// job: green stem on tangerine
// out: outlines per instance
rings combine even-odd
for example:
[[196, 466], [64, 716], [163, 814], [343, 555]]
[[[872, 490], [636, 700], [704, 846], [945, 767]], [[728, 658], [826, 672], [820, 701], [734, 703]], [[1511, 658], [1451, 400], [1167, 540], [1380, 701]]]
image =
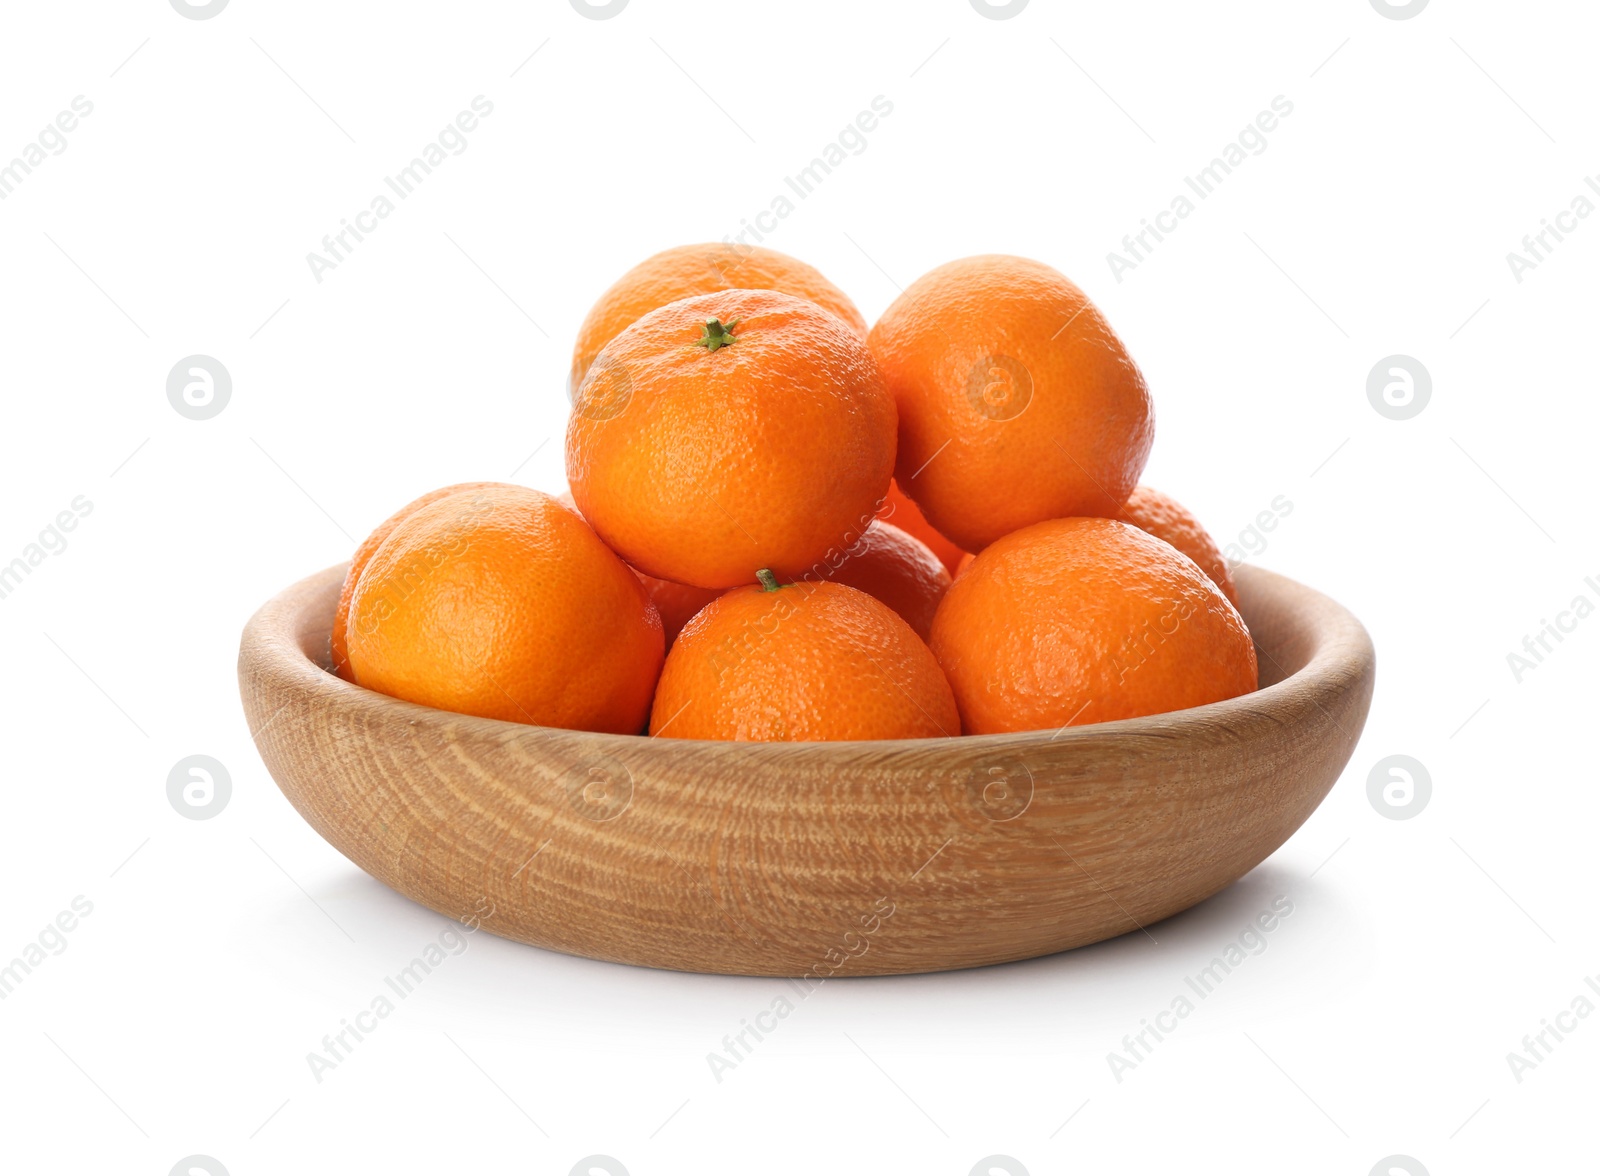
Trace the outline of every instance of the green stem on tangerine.
[[707, 348], [708, 352], [713, 352], [721, 347], [731, 345], [736, 340], [732, 333], [740, 320], [735, 318], [724, 324], [717, 318], [709, 318], [704, 324], [702, 337], [696, 340], [696, 344]]
[[775, 591], [782, 587], [770, 569], [762, 568], [756, 574], [763, 591]]

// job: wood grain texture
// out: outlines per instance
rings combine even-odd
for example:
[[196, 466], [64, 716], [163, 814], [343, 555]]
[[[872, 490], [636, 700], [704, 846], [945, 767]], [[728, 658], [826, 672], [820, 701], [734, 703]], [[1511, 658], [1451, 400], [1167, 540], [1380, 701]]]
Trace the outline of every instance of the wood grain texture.
[[1246, 567], [1237, 576], [1242, 610], [1257, 641], [1262, 687], [1255, 694], [1183, 712], [1051, 732], [877, 743], [760, 744], [653, 739], [539, 728], [428, 709], [349, 685], [326, 670], [328, 634], [344, 568], [311, 575], [264, 606], [244, 629], [238, 669], [244, 708], [263, 760], [287, 797], [321, 836], [371, 875], [413, 900], [506, 937], [586, 957], [689, 971], [810, 977], [938, 971], [1034, 957], [1120, 935], [1177, 913], [1225, 888], [1275, 851], [1315, 809], [1347, 763], [1367, 714], [1374, 677], [1374, 649], [1362, 626], [1335, 602], [1282, 576]]

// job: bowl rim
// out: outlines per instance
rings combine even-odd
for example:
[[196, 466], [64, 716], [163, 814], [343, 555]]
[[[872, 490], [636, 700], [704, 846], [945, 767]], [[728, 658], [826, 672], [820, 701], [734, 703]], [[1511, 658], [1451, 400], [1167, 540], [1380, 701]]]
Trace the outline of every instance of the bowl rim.
[[[544, 726], [447, 710], [384, 694], [337, 676], [323, 653], [313, 653], [308, 641], [321, 651], [327, 646], [333, 608], [348, 566], [348, 561], [320, 570], [284, 588], [260, 607], [245, 627], [240, 648], [279, 647], [279, 654], [265, 658], [278, 674], [337, 704], [415, 711], [414, 719], [448, 719], [458, 730], [497, 740], [512, 737], [580, 740], [599, 753], [628, 752], [659, 742], [674, 750], [738, 747], [743, 754], [788, 759], [798, 755], [912, 752], [956, 743], [965, 750], [1001, 752], [1114, 737], [1147, 736], [1169, 739], [1233, 720], [1246, 724], [1309, 699], [1321, 710], [1318, 698], [1371, 671], [1375, 656], [1371, 638], [1358, 619], [1334, 600], [1284, 575], [1244, 564], [1234, 570], [1244, 616], [1247, 602], [1281, 609], [1285, 597], [1299, 605], [1295, 613], [1309, 646], [1298, 665], [1283, 666], [1255, 640], [1260, 683], [1266, 659], [1281, 676], [1247, 694], [1182, 710], [1080, 725], [1015, 732], [889, 740], [779, 741], [703, 740]], [[329, 623], [311, 622], [325, 606]]]

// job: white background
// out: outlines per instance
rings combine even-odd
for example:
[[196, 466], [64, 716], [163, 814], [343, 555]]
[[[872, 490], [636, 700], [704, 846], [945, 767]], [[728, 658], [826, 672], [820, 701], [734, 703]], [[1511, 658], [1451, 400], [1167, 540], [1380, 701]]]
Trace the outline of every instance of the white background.
[[[5, 413], [0, 563], [10, 562], [79, 494], [93, 510], [0, 606], [8, 793], [0, 838], [0, 958], [10, 959], [80, 894], [94, 910], [0, 1005], [0, 1169], [165, 1174], [181, 1156], [210, 1155], [233, 1174], [484, 1171], [560, 1173], [598, 1152], [637, 1176], [665, 1173], [967, 1172], [998, 1152], [1027, 1170], [1366, 1173], [1397, 1152], [1437, 1174], [1592, 1169], [1600, 1016], [1516, 1082], [1505, 1058], [1600, 973], [1594, 913], [1596, 618], [1516, 682], [1506, 656], [1600, 576], [1594, 514], [1596, 216], [1517, 282], [1505, 257], [1599, 175], [1592, 5], [1436, 1], [1413, 20], [1386, 20], [1365, 0], [1295, 4], [1032, 4], [1011, 20], [985, 19], [966, 1], [776, 4], [635, 0], [613, 20], [584, 19], [564, 0], [443, 6], [236, 0], [212, 20], [184, 19], [164, 0], [7, 5], [0, 43], [0, 160], [11, 158], [81, 94], [95, 109], [0, 205], [0, 377]], [[785, 990], [779, 981], [672, 974], [600, 964], [476, 935], [339, 1068], [315, 1082], [305, 1058], [448, 923], [362, 875], [302, 822], [264, 772], [240, 713], [233, 668], [240, 626], [289, 581], [344, 559], [368, 528], [424, 489], [490, 478], [560, 490], [567, 352], [585, 309], [626, 268], [662, 247], [734, 234], [879, 94], [894, 111], [765, 242], [819, 266], [874, 319], [904, 285], [937, 263], [978, 252], [1024, 253], [1062, 269], [1099, 302], [1149, 377], [1159, 432], [1146, 480], [1185, 500], [1227, 544], [1280, 494], [1294, 505], [1255, 560], [1327, 591], [1365, 620], [1380, 652], [1374, 712], [1342, 782], [1288, 845], [1228, 892], [1144, 934], [1029, 963], [947, 975], [828, 983], [719, 1084], [705, 1056]], [[1116, 1082], [1105, 1057], [1278, 895], [1295, 913], [1148, 1061]], [[469, 142], [319, 284], [305, 258], [480, 94], [495, 104]], [[1294, 114], [1145, 261], [1117, 282], [1105, 258], [1280, 94]], [[1368, 370], [1394, 352], [1417, 357], [1433, 376], [1433, 399], [1413, 420], [1386, 420], [1366, 399]], [[166, 401], [167, 371], [195, 352], [227, 365], [234, 396], [214, 420], [185, 420]], [[167, 771], [191, 753], [226, 764], [234, 796], [216, 819], [187, 821], [167, 803]], [[1367, 801], [1368, 770], [1396, 752], [1427, 765], [1433, 800], [1415, 819], [1387, 820]]]

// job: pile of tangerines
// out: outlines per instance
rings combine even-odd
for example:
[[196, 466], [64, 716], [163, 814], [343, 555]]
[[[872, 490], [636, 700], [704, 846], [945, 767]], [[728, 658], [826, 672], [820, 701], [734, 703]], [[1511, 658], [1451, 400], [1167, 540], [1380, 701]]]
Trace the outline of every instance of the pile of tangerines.
[[566, 457], [570, 494], [556, 497], [517, 485], [472, 482], [428, 493], [384, 522], [354, 553], [330, 636], [333, 669], [356, 684], [431, 707], [544, 726], [695, 739], [804, 741], [916, 738], [1056, 728], [1188, 708], [1255, 690], [1256, 657], [1225, 560], [1208, 534], [1182, 505], [1138, 482], [1154, 437], [1147, 384], [1104, 317], [1079, 288], [1048, 265], [1012, 256], [979, 256], [937, 267], [904, 291], [870, 330], [850, 299], [811, 266], [766, 248], [706, 244], [666, 250], [624, 275], [589, 312], [575, 345]]

